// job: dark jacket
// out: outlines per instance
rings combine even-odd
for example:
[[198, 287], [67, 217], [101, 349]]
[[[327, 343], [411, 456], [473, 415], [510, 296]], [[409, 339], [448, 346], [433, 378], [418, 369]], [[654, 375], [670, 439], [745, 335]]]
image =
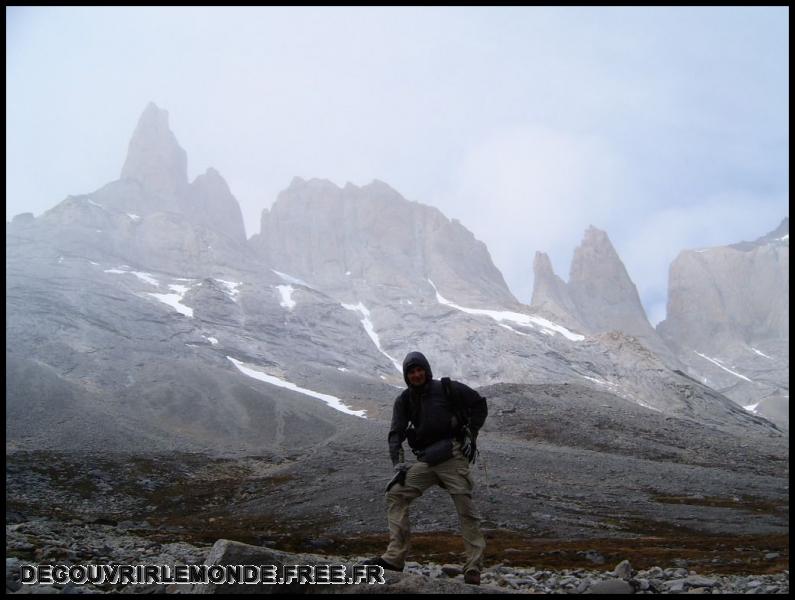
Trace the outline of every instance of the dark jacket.
[[[425, 357], [419, 352], [411, 352], [406, 357], [403, 364], [404, 379], [408, 388], [396, 398], [393, 409], [393, 415], [388, 439], [391, 461], [398, 464], [401, 447], [411, 423], [415, 429], [410, 443], [414, 450], [424, 448], [437, 441], [449, 437], [456, 437], [460, 431], [460, 424], [455, 417], [456, 405], [468, 412], [470, 420], [470, 428], [476, 434], [485, 421], [488, 412], [486, 402], [476, 391], [460, 382], [451, 382], [453, 397], [449, 398], [445, 395], [441, 381], [433, 379], [430, 365]], [[407, 375], [409, 368], [419, 365], [426, 370], [426, 384], [417, 388], [410, 385]]]

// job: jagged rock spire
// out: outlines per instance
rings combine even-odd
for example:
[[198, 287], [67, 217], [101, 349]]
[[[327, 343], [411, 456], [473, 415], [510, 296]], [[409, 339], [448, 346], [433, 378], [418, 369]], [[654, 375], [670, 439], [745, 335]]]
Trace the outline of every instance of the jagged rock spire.
[[154, 103], [150, 102], [142, 114], [129, 145], [128, 154], [121, 173], [121, 177], [137, 180], [149, 191], [164, 196], [173, 197], [182, 193], [187, 185], [187, 153], [181, 148], [169, 127], [168, 112], [157, 107]]
[[575, 329], [582, 329], [577, 313], [577, 309], [570, 296], [566, 283], [555, 274], [548, 255], [543, 252], [536, 252], [533, 263], [534, 273], [534, 283], [531, 304], [534, 310], [547, 314], [566, 325]]
[[642, 325], [650, 329], [637, 289], [628, 274], [624, 265], [605, 232], [591, 225], [586, 231], [582, 243], [575, 250], [570, 272], [569, 291], [574, 302], [592, 329], [599, 331], [617, 329], [630, 333], [637, 332]]

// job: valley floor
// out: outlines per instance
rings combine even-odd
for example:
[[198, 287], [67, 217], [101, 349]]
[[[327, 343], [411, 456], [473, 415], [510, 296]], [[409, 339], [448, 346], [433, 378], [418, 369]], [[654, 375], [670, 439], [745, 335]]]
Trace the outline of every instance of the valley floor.
[[[22, 564], [100, 564], [105, 563], [202, 564], [212, 544], [222, 538], [292, 552], [309, 552], [355, 559], [380, 554], [387, 545], [386, 523], [380, 491], [384, 474], [372, 478], [373, 493], [362, 490], [355, 522], [336, 504], [321, 510], [307, 497], [299, 497], [296, 490], [311, 488], [311, 480], [335, 477], [336, 470], [322, 470], [309, 459], [260, 456], [234, 459], [213, 458], [199, 455], [147, 456], [85, 459], [42, 452], [13, 452], [6, 456], [7, 497], [6, 527], [7, 585], [10, 591], [30, 591], [19, 587], [11, 574]], [[659, 581], [687, 578], [692, 572], [739, 586], [759, 581], [748, 589], [788, 590], [789, 549], [788, 532], [788, 505], [786, 498], [765, 496], [724, 498], [687, 494], [657, 494], [653, 497], [661, 509], [654, 519], [616, 509], [610, 515], [599, 502], [580, 502], [576, 520], [566, 519], [565, 502], [550, 502], [546, 513], [529, 511], [533, 526], [519, 527], [497, 508], [505, 499], [498, 468], [495, 474], [480, 496], [487, 542], [484, 584], [520, 590], [523, 580], [535, 582], [537, 591], [575, 591], [587, 578], [594, 583], [626, 559], [639, 574], [657, 573]], [[441, 577], [440, 565], [462, 563], [463, 545], [449, 499], [441, 490], [417, 500], [417, 514], [413, 513], [412, 562], [411, 571]], [[715, 524], [682, 521], [679, 509], [710, 511], [729, 515], [725, 532]], [[441, 510], [420, 515], [429, 504], [444, 504]], [[741, 520], [760, 528], [732, 526]], [[555, 587], [561, 580], [570, 587]]]

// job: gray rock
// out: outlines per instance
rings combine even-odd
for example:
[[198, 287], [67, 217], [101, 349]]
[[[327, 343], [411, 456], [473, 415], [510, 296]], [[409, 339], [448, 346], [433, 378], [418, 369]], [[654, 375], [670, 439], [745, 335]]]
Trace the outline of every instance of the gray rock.
[[686, 579], [682, 578], [683, 579], [677, 579], [666, 581], [663, 585], [666, 590], [671, 593], [680, 593], [686, 590], [688, 586]]
[[[454, 580], [444, 579], [433, 579], [407, 573], [385, 572], [384, 577], [385, 583], [377, 585], [364, 583], [356, 584], [347, 584], [335, 586], [334, 592], [343, 590], [347, 593], [453, 593], [459, 594], [472, 593], [494, 593], [494, 589], [487, 590], [482, 587], [471, 586]], [[328, 559], [321, 556], [308, 554], [292, 554], [226, 540], [218, 540], [212, 548], [205, 562], [209, 565], [214, 564], [297, 565], [308, 565], [329, 564]], [[277, 585], [255, 584], [246, 587], [248, 593], [316, 593], [327, 591], [321, 584], [310, 585], [305, 583], [294, 582], [290, 584]], [[229, 593], [240, 590], [233, 584], [220, 585], [210, 584], [191, 586], [190, 593], [216, 594]], [[354, 563], [340, 563], [346, 565], [348, 575]]]
[[6, 560], [5, 583], [6, 589], [16, 593], [22, 586], [20, 582], [20, 567], [22, 563], [19, 559], [12, 557], [7, 557]]
[[694, 587], [705, 587], [710, 588], [715, 586], [718, 581], [712, 578], [705, 577], [698, 575], [690, 575], [685, 580], [688, 585]]
[[150, 102], [141, 116], [129, 145], [128, 154], [121, 173], [122, 178], [131, 179], [140, 183], [150, 191], [158, 194], [165, 198], [173, 198], [184, 192], [187, 182], [187, 155], [179, 145], [168, 124], [168, 112], [158, 108], [155, 104]]
[[606, 561], [605, 557], [598, 552], [593, 550], [589, 550], [584, 555], [589, 561], [595, 564], [604, 564]]
[[789, 347], [788, 343], [789, 289], [789, 264], [788, 217], [775, 230], [755, 241], [709, 248], [686, 250], [680, 253], [670, 267], [669, 296], [667, 316], [656, 328], [668, 343], [676, 348], [678, 356], [688, 367], [688, 372], [714, 389], [731, 388], [727, 393], [740, 406], [755, 405], [754, 412], [788, 429], [788, 409]]
[[644, 311], [636, 288], [605, 232], [591, 226], [586, 230], [583, 242], [575, 250], [571, 266], [568, 290], [580, 318], [592, 333], [602, 333], [616, 330], [635, 337], [669, 364], [675, 366], [679, 364], [672, 351], [651, 326]]
[[628, 560], [624, 560], [618, 564], [613, 571], [612, 575], [623, 580], [627, 581], [631, 579], [633, 574], [633, 570], [629, 561]]
[[656, 578], [658, 579], [664, 576], [664, 572], [662, 568], [655, 566], [640, 572], [649, 578]]
[[460, 566], [448, 564], [446, 564], [441, 567], [441, 571], [447, 576], [452, 578], [463, 574], [463, 570]]
[[626, 581], [619, 579], [608, 579], [610, 580], [601, 581], [594, 583], [589, 587], [585, 593], [594, 594], [630, 594], [634, 593], [634, 588]]
[[565, 282], [555, 274], [548, 255], [542, 252], [536, 252], [533, 264], [534, 274], [534, 280], [533, 293], [530, 306], [541, 314], [576, 331], [586, 331], [586, 327], [581, 323], [578, 317], [578, 309], [571, 297]]

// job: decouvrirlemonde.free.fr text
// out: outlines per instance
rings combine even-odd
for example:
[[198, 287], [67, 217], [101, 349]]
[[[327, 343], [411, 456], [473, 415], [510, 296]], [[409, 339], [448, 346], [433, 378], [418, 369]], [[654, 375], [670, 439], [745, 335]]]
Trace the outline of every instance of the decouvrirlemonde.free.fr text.
[[384, 569], [377, 565], [353, 565], [349, 567], [341, 564], [319, 565], [212, 565], [103, 564], [43, 564], [39, 565], [20, 565], [20, 583], [25, 584], [124, 584], [271, 584], [275, 585], [304, 584], [384, 584]]

